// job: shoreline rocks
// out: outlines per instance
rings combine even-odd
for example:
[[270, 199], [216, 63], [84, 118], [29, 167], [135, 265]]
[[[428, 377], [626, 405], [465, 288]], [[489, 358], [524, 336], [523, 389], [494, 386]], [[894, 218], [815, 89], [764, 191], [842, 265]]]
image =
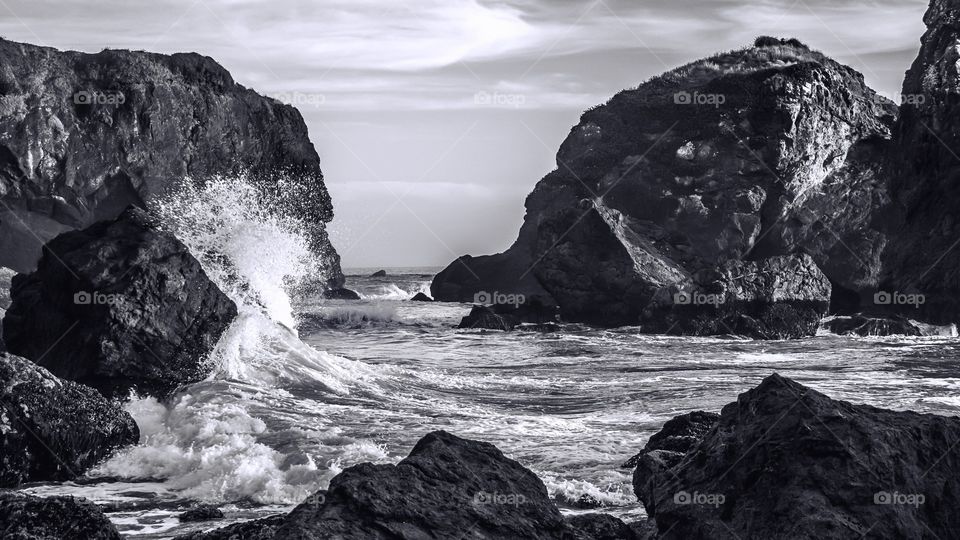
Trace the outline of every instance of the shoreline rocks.
[[219, 175], [248, 177], [275, 209], [294, 214], [309, 224], [310, 248], [323, 261], [328, 289], [344, 285], [339, 257], [327, 238], [326, 224], [333, 218], [333, 209], [320, 166], [320, 160], [301, 114], [293, 107], [239, 85], [226, 69], [211, 58], [190, 52], [168, 55], [147, 52], [109, 49], [93, 54], [61, 50], [0, 39], [0, 86], [5, 102], [4, 114], [0, 116], [0, 200], [0, 264], [24, 273], [33, 271], [46, 242], [66, 231], [87, 228], [95, 222], [114, 219], [130, 205], [142, 206], [176, 187], [187, 178], [199, 183]]
[[64, 233], [44, 246], [44, 254], [33, 274], [15, 276], [11, 291], [12, 303], [3, 320], [3, 334], [8, 350], [38, 363], [60, 377], [92, 386], [109, 396], [125, 396], [130, 389], [163, 398], [180, 385], [201, 380], [213, 369], [205, 360], [237, 313], [237, 306], [211, 281], [186, 246], [169, 233], [160, 230], [151, 217], [140, 209], [130, 208], [115, 220], [98, 223], [86, 229]]
[[95, 504], [86, 499], [62, 496], [41, 498], [21, 493], [0, 491], [0, 538], [31, 540], [56, 540], [73, 539], [96, 540], [118, 540], [122, 538], [116, 528]]
[[139, 429], [131, 416], [118, 405], [108, 401], [94, 389], [70, 381], [60, 380], [45, 369], [28, 360], [4, 353], [0, 357], [0, 487], [15, 487], [24, 482], [72, 480], [120, 447], [138, 444]]
[[775, 373], [722, 409], [718, 422], [685, 451], [680, 459], [663, 460], [646, 467], [642, 458], [635, 473], [634, 487], [662, 539], [789, 538], [836, 538], [865, 537], [889, 538], [951, 537], [960, 527], [960, 516], [951, 510], [960, 503], [960, 485], [954, 473], [960, 465], [960, 453], [952, 451], [960, 442], [960, 418], [887, 410], [835, 400]]

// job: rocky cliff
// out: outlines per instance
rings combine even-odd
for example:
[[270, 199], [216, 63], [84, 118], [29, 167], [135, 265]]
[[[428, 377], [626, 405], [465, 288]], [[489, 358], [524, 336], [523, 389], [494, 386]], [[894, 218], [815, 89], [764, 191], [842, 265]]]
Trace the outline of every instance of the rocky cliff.
[[[540, 181], [526, 200], [527, 214], [516, 243], [504, 253], [489, 257], [462, 257], [436, 277], [431, 290], [438, 300], [469, 301], [477, 291], [538, 295], [558, 303], [564, 319], [606, 325], [642, 324], [654, 330], [690, 333], [734, 333], [740, 325], [758, 329], [751, 334], [783, 337], [798, 320], [803, 334], [810, 333], [809, 319], [818, 320], [833, 297], [876, 287], [880, 278], [880, 258], [888, 238], [883, 226], [890, 202], [884, 164], [898, 108], [866, 86], [861, 75], [794, 40], [759, 38], [754, 46], [691, 63], [614, 96], [609, 102], [586, 112], [559, 149], [556, 169]], [[706, 323], [669, 328], [669, 319], [700, 319]]]
[[42, 244], [62, 232], [85, 227], [96, 221], [114, 218], [131, 204], [139, 205], [188, 178], [198, 182], [215, 175], [247, 174], [282, 211], [291, 211], [313, 223], [313, 250], [325, 257], [330, 286], [342, 286], [339, 258], [327, 239], [325, 225], [332, 217], [331, 201], [324, 184], [318, 156], [307, 135], [307, 130], [299, 111], [237, 84], [226, 70], [210, 58], [194, 54], [165, 55], [109, 49], [96, 54], [61, 51], [0, 39], [0, 264], [22, 272], [34, 269]]

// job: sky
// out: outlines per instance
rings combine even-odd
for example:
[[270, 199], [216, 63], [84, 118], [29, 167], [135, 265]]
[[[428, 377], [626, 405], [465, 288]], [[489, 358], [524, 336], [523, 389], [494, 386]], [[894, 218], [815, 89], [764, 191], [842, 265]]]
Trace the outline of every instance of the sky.
[[336, 214], [329, 231], [345, 267], [444, 266], [461, 254], [491, 254], [508, 248], [523, 220], [525, 198], [540, 178], [555, 167], [555, 153], [583, 111], [674, 67], [719, 51], [745, 47], [759, 34], [795, 38], [862, 72], [873, 89], [895, 100], [905, 72], [918, 52], [927, 0], [378, 0], [0, 0], [0, 35], [12, 40], [87, 52], [116, 48], [162, 52], [196, 52], [213, 57], [228, 69], [240, 84], [299, 107], [320, 156]]

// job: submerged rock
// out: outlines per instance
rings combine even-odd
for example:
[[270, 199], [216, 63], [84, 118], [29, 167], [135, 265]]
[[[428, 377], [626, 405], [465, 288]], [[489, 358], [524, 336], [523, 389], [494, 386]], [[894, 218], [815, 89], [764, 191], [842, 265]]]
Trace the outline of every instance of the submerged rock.
[[556, 306], [544, 305], [537, 298], [532, 301], [514, 304], [473, 305], [470, 313], [462, 319], [457, 328], [462, 329], [485, 329], [509, 331], [524, 323], [528, 323], [537, 327], [541, 327], [546, 331], [553, 331], [551, 325], [558, 320], [558, 312]]
[[107, 50], [92, 54], [59, 50], [0, 39], [0, 93], [5, 98], [0, 132], [0, 264], [24, 273], [33, 271], [41, 255], [41, 246], [65, 231], [85, 228], [96, 222], [115, 218], [130, 205], [141, 206], [190, 178], [200, 183], [215, 176], [246, 175], [260, 190], [275, 209], [294, 214], [307, 223], [311, 249], [325, 263], [316, 270], [328, 276], [332, 289], [344, 284], [338, 256], [327, 238], [326, 225], [334, 216], [318, 158], [302, 117], [294, 107], [261, 95], [237, 83], [226, 69], [208, 57], [192, 53], [165, 55], [141, 51]]
[[113, 524], [109, 521], [95, 504], [83, 498], [63, 497], [54, 497], [42, 498], [16, 492], [0, 492], [0, 538], [23, 540], [58, 540], [73, 539], [96, 540], [120, 540], [121, 536]]
[[182, 522], [192, 522], [205, 521], [223, 518], [224, 516], [221, 510], [217, 507], [213, 505], [201, 504], [186, 511], [180, 514], [177, 518]]
[[342, 288], [329, 289], [324, 292], [323, 295], [325, 299], [348, 300], [360, 300], [361, 298], [357, 292], [346, 288], [340, 287]]
[[90, 385], [109, 395], [120, 395], [132, 388], [142, 393], [163, 397], [181, 384], [199, 381], [213, 369], [205, 360], [238, 312], [236, 306], [207, 276], [201, 266], [184, 245], [171, 234], [161, 231], [144, 211], [130, 208], [115, 220], [98, 223], [86, 229], [65, 233], [48, 243], [35, 273], [15, 276], [11, 292], [12, 304], [3, 321], [5, 342], [10, 351], [39, 363], [60, 377]]
[[119, 406], [108, 401], [94, 389], [69, 381], [60, 380], [45, 369], [25, 359], [8, 354], [0, 354], [0, 487], [15, 487], [21, 483], [35, 481], [61, 481], [75, 478], [120, 447], [136, 444], [139, 439], [139, 430], [132, 417]]
[[387, 277], [387, 272], [384, 270], [379, 270], [375, 272], [369, 276], [373, 278]]
[[960, 502], [960, 484], [955, 473], [960, 464], [960, 453], [953, 450], [960, 442], [960, 418], [893, 411], [836, 400], [775, 374], [722, 409], [718, 424], [687, 450], [679, 461], [636, 473], [634, 487], [662, 539], [809, 538], [952, 538], [960, 527], [960, 515], [953, 511]]
[[235, 524], [205, 532], [201, 531], [175, 537], [173, 540], [281, 540], [275, 535], [284, 520], [285, 515], [277, 515]]
[[421, 302], [433, 302], [433, 299], [421, 292], [419, 292], [413, 296], [410, 300], [412, 301]]
[[905, 317], [869, 317], [858, 314], [851, 316], [837, 316], [823, 322], [823, 327], [827, 330], [838, 335], [881, 336], [897, 335], [914, 336], [923, 336], [920, 326]]

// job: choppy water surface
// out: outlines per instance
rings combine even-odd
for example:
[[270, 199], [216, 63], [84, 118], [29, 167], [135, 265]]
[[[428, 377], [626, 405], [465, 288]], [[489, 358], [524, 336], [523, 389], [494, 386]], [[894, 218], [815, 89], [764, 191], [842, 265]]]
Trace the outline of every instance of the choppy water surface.
[[[645, 336], [630, 328], [599, 330], [569, 324], [556, 333], [488, 332], [453, 328], [471, 307], [463, 304], [409, 302], [407, 298], [426, 289], [435, 269], [389, 269], [387, 278], [367, 278], [375, 269], [356, 270], [346, 284], [364, 295], [361, 301], [328, 301], [312, 298], [291, 301], [277, 284], [310, 268], [292, 263], [286, 269], [264, 264], [262, 249], [282, 250], [270, 260], [296, 259], [304, 245], [290, 225], [263, 215], [244, 215], [243, 219], [206, 221], [211, 205], [193, 207], [175, 206], [179, 216], [195, 217], [186, 241], [197, 254], [215, 245], [231, 259], [233, 273], [210, 267], [207, 272], [240, 304], [241, 315], [224, 336], [211, 360], [217, 368], [209, 379], [185, 389], [168, 403], [138, 398], [127, 405], [143, 432], [140, 446], [120, 452], [91, 473], [94, 482], [28, 486], [35, 494], [79, 494], [104, 505], [123, 534], [157, 539], [286, 510], [320, 488], [344, 468], [362, 462], [393, 463], [403, 458], [421, 436], [435, 429], [490, 442], [538, 474], [567, 513], [581, 511], [567, 503], [587, 494], [606, 505], [603, 510], [628, 519], [644, 515], [630, 488], [631, 471], [620, 468], [667, 419], [697, 409], [716, 411], [775, 371], [838, 398], [892, 408], [956, 415], [960, 402], [960, 341], [947, 338], [852, 339], [826, 335], [798, 341], [761, 342], [736, 339]], [[175, 516], [195, 501], [220, 504], [227, 514], [225, 521], [180, 525]], [[236, 197], [222, 211], [235, 216], [245, 197]], [[237, 271], [249, 278], [241, 286], [223, 281]]]

